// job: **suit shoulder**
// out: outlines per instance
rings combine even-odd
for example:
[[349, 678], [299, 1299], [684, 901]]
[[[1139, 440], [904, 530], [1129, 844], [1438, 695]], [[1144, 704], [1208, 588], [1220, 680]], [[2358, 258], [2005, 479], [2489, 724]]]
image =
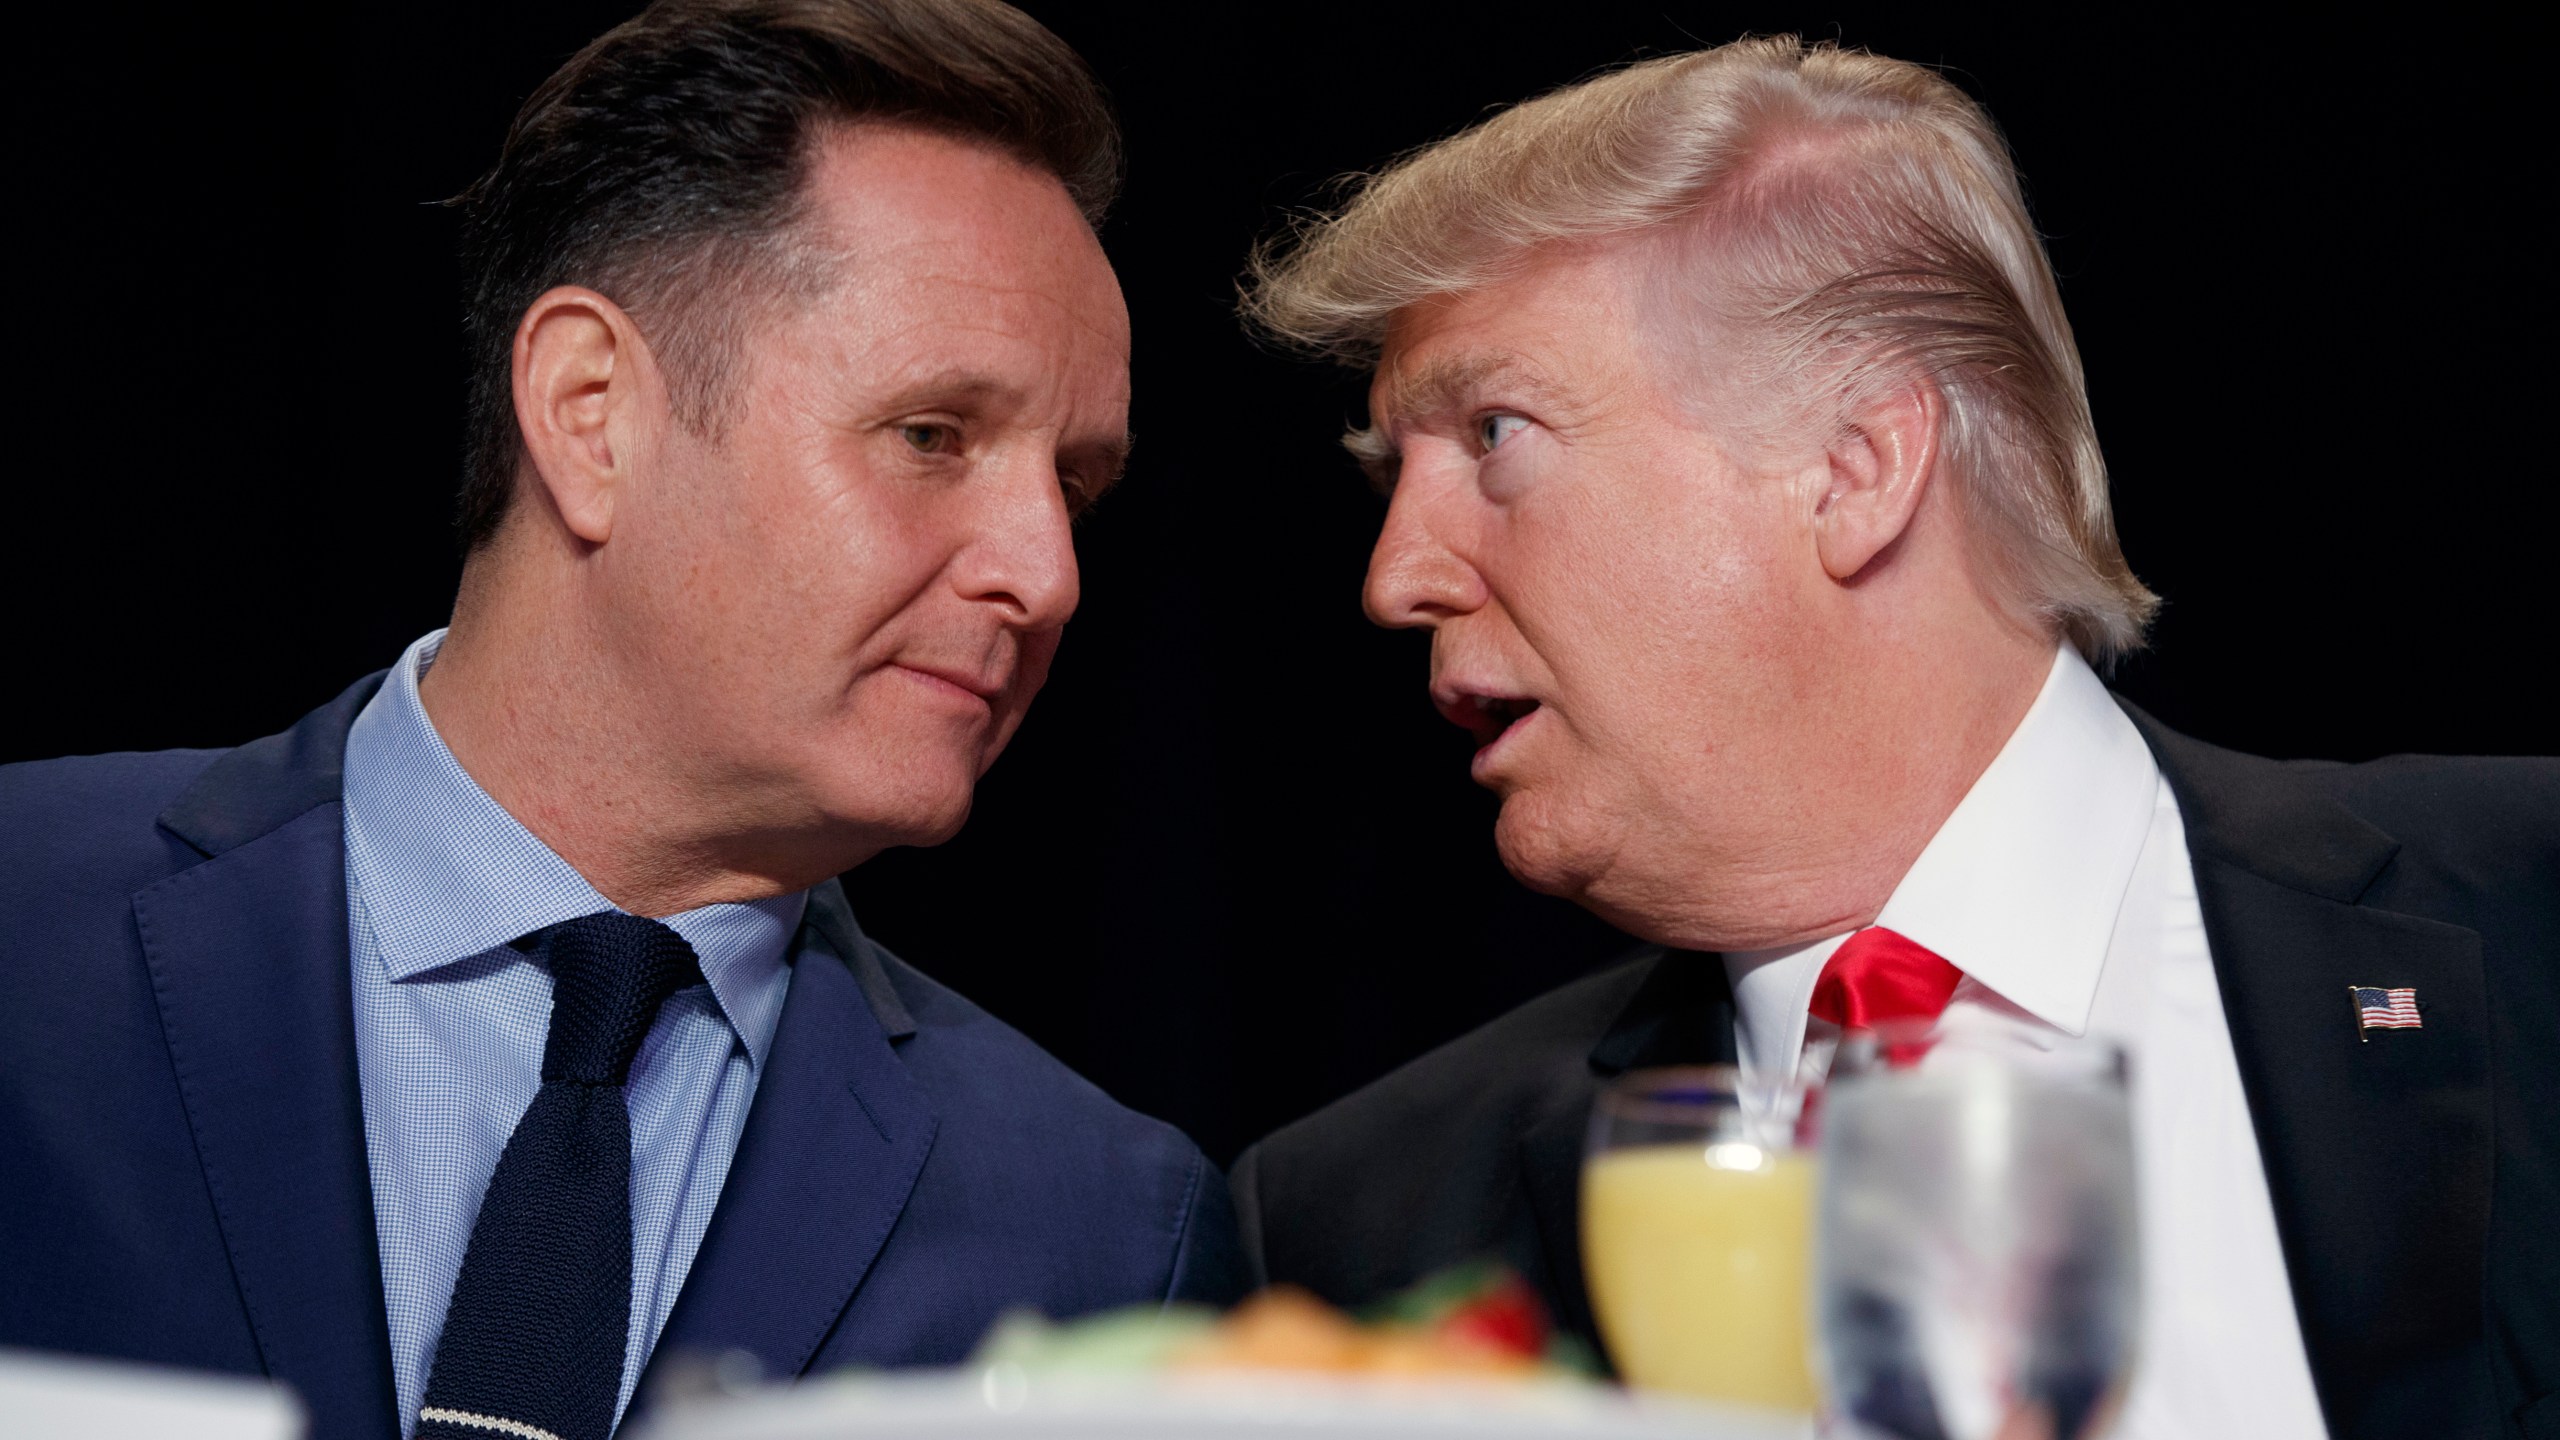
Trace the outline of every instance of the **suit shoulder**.
[[2318, 853], [2317, 831], [2340, 812], [2367, 827], [2369, 841], [2396, 845], [2392, 888], [2449, 899], [2494, 897], [2510, 903], [2551, 896], [2551, 875], [2560, 871], [2560, 759], [2402, 755], [2358, 763], [2312, 760], [2275, 760], [2224, 749], [2175, 732], [2128, 705], [2168, 771], [2192, 833], [2203, 829], [2252, 854]]
[[2537, 850], [2546, 861], [2560, 850], [2560, 759], [2525, 757], [2468, 757], [2402, 755], [2325, 770], [2319, 778], [2341, 802], [2402, 839], [2465, 839], [2476, 845]]
[[146, 752], [125, 752], [65, 757], [0, 765], [0, 812], [15, 816], [40, 814], [49, 808], [59, 814], [97, 816], [103, 807], [110, 819], [115, 811], [140, 812], [151, 819], [224, 753], [226, 749], [177, 749]]
[[2403, 841], [2474, 835], [2484, 842], [2549, 846], [2560, 840], [2560, 759], [2545, 757], [2494, 757], [2400, 754], [2362, 762], [2272, 759], [2227, 749], [2175, 732], [2130, 705], [2126, 707], [2177, 774], [2219, 808], [2234, 809], [2265, 797], [2320, 795]]
[[1533, 1111], [1588, 1080], [1591, 1051], [1634, 997], [1663, 954], [1653, 946], [1599, 972], [1557, 988], [1401, 1066], [1387, 1075], [1268, 1136], [1254, 1147], [1258, 1167], [1329, 1170], [1407, 1149], [1423, 1136], [1464, 1137], [1473, 1144], [1488, 1135], [1514, 1133]]
[[1001, 1112], [1019, 1123], [1109, 1146], [1126, 1161], [1144, 1159], [1187, 1168], [1198, 1160], [1199, 1151], [1178, 1128], [1124, 1106], [1017, 1029], [875, 942], [867, 941], [916, 1027], [915, 1037], [901, 1048], [913, 1069], [934, 1093], [937, 1109]]
[[1074, 1271], [1102, 1288], [1046, 1297], [1042, 1306], [1060, 1314], [1171, 1296], [1228, 1301], [1241, 1286], [1233, 1213], [1219, 1173], [1180, 1129], [1125, 1107], [1016, 1029], [867, 940], [914, 1028], [895, 1044], [900, 1061], [924, 1091], [937, 1127], [923, 1191], [958, 1214], [1006, 1217], [1007, 1244], [1044, 1237], [1073, 1237]]
[[2560, 908], [2552, 877], [2560, 874], [2560, 759], [2399, 755], [2361, 763], [2261, 762], [2339, 806], [2396, 843], [2397, 854], [2374, 897], [2412, 905], [2458, 923], [2478, 923], [2497, 910]]
[[176, 850], [192, 851], [157, 827], [157, 819], [225, 750], [173, 750], [80, 756], [0, 766], [0, 872], [8, 875], [7, 889], [34, 896], [103, 884], [128, 891], [166, 871]]

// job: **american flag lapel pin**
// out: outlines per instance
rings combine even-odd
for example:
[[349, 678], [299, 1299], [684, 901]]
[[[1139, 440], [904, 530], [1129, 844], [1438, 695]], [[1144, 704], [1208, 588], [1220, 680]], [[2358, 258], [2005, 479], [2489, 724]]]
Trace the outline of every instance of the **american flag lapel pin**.
[[2423, 1028], [2413, 988], [2394, 988], [2350, 986], [2351, 1001], [2357, 1016], [2360, 1042], [2367, 1040], [2371, 1029]]

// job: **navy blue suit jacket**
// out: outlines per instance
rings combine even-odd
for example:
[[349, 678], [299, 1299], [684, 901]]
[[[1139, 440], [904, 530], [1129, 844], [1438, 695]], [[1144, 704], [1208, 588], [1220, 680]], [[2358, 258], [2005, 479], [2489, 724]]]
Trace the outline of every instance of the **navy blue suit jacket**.
[[[340, 777], [344, 740], [377, 675], [283, 733], [232, 750], [111, 755], [0, 768], [0, 1343], [272, 1376], [302, 1393], [322, 1440], [396, 1440], [398, 1430], [354, 1049]], [[1061, 1315], [1168, 1298], [1231, 1299], [1243, 1275], [1226, 1186], [1180, 1132], [1120, 1107], [1025, 1038], [864, 938], [832, 881], [813, 892], [778, 1033], [713, 1219], [655, 1353], [751, 1351], [772, 1377], [837, 1367], [953, 1363], [1001, 1310], [1022, 1305]]]

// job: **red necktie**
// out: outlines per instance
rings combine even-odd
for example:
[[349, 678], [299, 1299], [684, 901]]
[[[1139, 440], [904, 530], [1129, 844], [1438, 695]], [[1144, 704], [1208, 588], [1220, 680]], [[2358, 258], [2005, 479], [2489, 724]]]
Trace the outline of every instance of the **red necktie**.
[[1897, 1020], [1934, 1021], [1940, 1016], [1963, 975], [1954, 965], [1899, 933], [1880, 927], [1871, 927], [1852, 934], [1831, 957], [1818, 980], [1808, 1007], [1812, 1015], [1851, 1030]]

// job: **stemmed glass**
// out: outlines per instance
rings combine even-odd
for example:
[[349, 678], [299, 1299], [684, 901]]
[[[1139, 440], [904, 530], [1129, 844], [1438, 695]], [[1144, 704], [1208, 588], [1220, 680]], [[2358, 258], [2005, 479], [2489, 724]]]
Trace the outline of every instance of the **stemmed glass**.
[[1747, 1090], [1730, 1066], [1632, 1071], [1604, 1090], [1594, 1110], [1582, 1179], [1582, 1240], [1585, 1273], [1602, 1335], [1621, 1375], [1639, 1387], [1810, 1415], [1814, 1408], [1806, 1317], [1813, 1196], [1812, 1158], [1794, 1142], [1800, 1090]]
[[2138, 1316], [2138, 1264], [2131, 1125], [2122, 1052], [2109, 1043], [2012, 1028], [1941, 1030], [1904, 1025], [1844, 1037], [1822, 1098], [1815, 1305], [1823, 1386], [1830, 1418], [1845, 1434], [1911, 1440], [2088, 1440], [2108, 1428], [2130, 1375]]

